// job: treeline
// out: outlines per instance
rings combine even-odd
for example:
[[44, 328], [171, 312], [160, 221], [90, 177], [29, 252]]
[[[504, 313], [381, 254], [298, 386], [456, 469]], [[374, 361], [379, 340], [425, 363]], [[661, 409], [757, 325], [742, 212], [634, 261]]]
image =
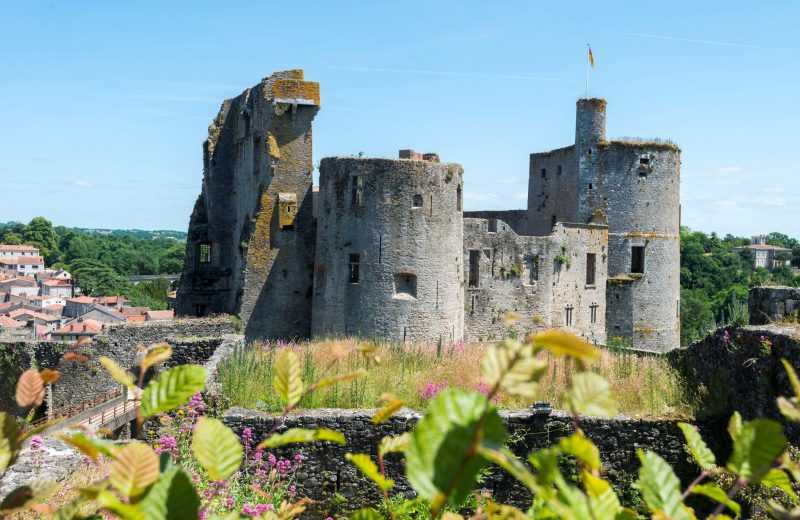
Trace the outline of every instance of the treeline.
[[707, 234], [681, 227], [681, 338], [683, 346], [702, 337], [719, 325], [726, 324], [736, 304], [747, 303], [749, 288], [761, 285], [779, 285], [800, 286], [800, 276], [795, 275], [792, 268], [800, 268], [800, 242], [781, 233], [769, 233], [766, 243], [787, 248], [792, 251], [781, 254], [778, 259], [790, 260], [791, 266], [782, 267], [771, 272], [763, 268], [754, 268], [754, 254], [750, 251], [739, 253], [732, 251], [735, 247], [750, 244], [750, 239], [728, 235], [721, 239], [716, 233]]
[[36, 217], [27, 224], [16, 222], [0, 224], [0, 243], [32, 245], [38, 247], [48, 266], [68, 270], [77, 281], [84, 294], [95, 296], [123, 295], [138, 306], [148, 306], [154, 309], [166, 309], [170, 284], [163, 279], [134, 285], [124, 277], [134, 275], [176, 274], [182, 271], [185, 252], [185, 241], [177, 237], [186, 235], [176, 232], [131, 230], [127, 231], [83, 230], [58, 226], [54, 227], [51, 222], [41, 217]]

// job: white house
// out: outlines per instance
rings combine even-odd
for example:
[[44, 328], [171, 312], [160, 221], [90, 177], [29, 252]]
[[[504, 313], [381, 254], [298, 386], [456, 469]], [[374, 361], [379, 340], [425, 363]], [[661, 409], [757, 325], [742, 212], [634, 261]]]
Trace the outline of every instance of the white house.
[[0, 245], [0, 260], [12, 259], [13, 258], [39, 257], [40, 255], [38, 249], [32, 246], [24, 245]]
[[766, 244], [767, 235], [756, 235], [751, 237], [751, 244], [739, 247], [733, 248], [733, 252], [742, 252], [746, 250], [752, 250], [755, 258], [754, 265], [755, 268], [761, 267], [768, 269], [773, 269], [789, 265], [789, 261], [785, 260], [778, 260], [777, 257], [780, 253], [791, 252], [791, 249], [781, 247], [773, 245]]
[[74, 297], [74, 287], [70, 279], [51, 278], [41, 283], [42, 296], [57, 296], [66, 299]]
[[7, 273], [10, 274], [14, 273], [25, 276], [34, 276], [44, 270], [44, 261], [41, 257], [35, 256], [30, 256], [26, 257], [18, 257], [8, 258], [0, 260], [0, 268]]

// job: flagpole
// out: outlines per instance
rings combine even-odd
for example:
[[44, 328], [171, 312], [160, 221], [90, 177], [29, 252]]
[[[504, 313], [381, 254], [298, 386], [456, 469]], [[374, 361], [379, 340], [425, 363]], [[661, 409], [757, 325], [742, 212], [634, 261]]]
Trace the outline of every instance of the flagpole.
[[590, 44], [588, 43], [587, 44], [586, 66], [585, 87], [585, 96], [587, 100], [589, 97], [588, 93], [589, 85], [589, 64], [588, 53], [590, 48]]

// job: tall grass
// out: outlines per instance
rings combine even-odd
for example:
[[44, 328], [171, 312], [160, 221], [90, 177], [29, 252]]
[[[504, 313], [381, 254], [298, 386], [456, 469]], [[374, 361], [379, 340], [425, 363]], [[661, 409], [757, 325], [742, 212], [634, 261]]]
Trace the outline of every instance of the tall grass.
[[[431, 389], [449, 386], [480, 391], [486, 387], [480, 377], [480, 364], [486, 345], [456, 345], [377, 343], [379, 363], [352, 355], [345, 358], [325, 374], [324, 367], [329, 367], [344, 345], [355, 345], [354, 339], [294, 343], [253, 343], [246, 349], [238, 350], [220, 364], [218, 376], [223, 391], [233, 406], [256, 407], [273, 412], [280, 411], [281, 405], [272, 388], [274, 358], [284, 348], [291, 348], [303, 362], [303, 381], [308, 385], [325, 376], [367, 368], [367, 376], [360, 380], [332, 386], [311, 394], [300, 403], [300, 408], [371, 408], [377, 406], [381, 394], [391, 393], [403, 400], [408, 408], [424, 409]], [[601, 350], [599, 359], [592, 368], [608, 380], [622, 413], [635, 416], [692, 416], [694, 411], [686, 397], [684, 382], [665, 358], [639, 355], [621, 350]], [[554, 407], [564, 407], [566, 392], [575, 369], [570, 361], [540, 353], [549, 363], [548, 373], [541, 379], [539, 400], [550, 401]], [[532, 402], [501, 394], [497, 404], [503, 408], [523, 408], [531, 406]]]

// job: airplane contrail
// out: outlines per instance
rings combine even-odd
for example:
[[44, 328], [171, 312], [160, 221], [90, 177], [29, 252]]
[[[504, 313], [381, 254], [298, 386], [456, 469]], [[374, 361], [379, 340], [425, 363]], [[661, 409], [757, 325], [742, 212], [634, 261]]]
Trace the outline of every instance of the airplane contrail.
[[774, 52], [791, 53], [798, 53], [798, 51], [787, 49], [772, 48], [755, 45], [721, 41], [685, 38], [653, 34], [637, 33], [627, 32], [623, 35], [630, 36], [675, 41], [701, 44], [759, 50]]

